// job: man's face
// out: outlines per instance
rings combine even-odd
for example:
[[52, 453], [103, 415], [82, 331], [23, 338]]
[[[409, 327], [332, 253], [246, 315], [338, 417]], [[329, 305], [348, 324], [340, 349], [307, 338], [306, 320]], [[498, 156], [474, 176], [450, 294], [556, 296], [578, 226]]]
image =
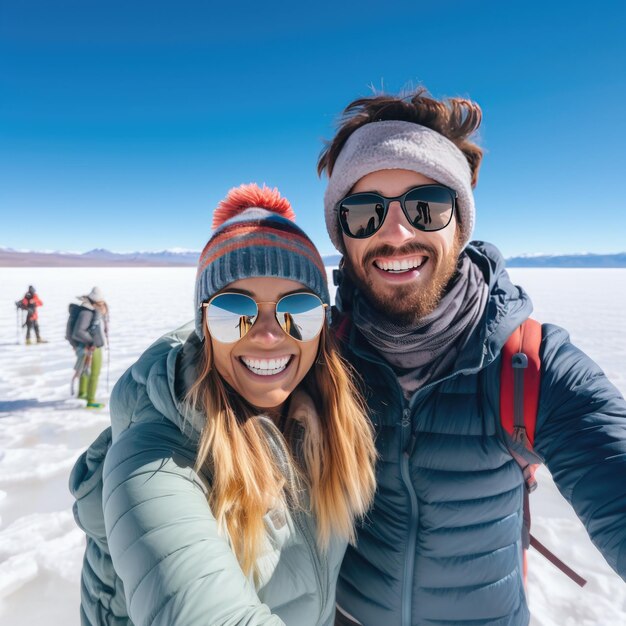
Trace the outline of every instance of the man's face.
[[[398, 201], [390, 203], [388, 213], [381, 228], [371, 237], [364, 239], [354, 239], [342, 234], [346, 252], [345, 265], [348, 274], [376, 309], [395, 320], [405, 323], [414, 322], [432, 312], [437, 306], [455, 270], [461, 247], [459, 231], [454, 214], [447, 228], [433, 232], [420, 231], [409, 224]], [[370, 173], [359, 180], [350, 193], [375, 192], [388, 197], [400, 196], [412, 187], [438, 182], [414, 171], [393, 169]], [[402, 263], [399, 270], [393, 270], [395, 261]]]

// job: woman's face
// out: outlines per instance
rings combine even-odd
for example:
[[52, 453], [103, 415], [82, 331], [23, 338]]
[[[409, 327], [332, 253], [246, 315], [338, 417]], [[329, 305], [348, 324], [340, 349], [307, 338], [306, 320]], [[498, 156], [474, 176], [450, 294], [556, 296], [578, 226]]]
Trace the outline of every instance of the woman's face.
[[[274, 304], [260, 304], [258, 318], [249, 331], [236, 343], [222, 343], [210, 335], [205, 322], [205, 334], [210, 338], [215, 368], [230, 386], [252, 405], [260, 409], [279, 409], [311, 368], [317, 356], [320, 338], [319, 333], [314, 339], [305, 342], [299, 341], [287, 335], [276, 320]], [[237, 280], [223, 290], [227, 292], [237, 292], [249, 296], [257, 302], [276, 302], [282, 297], [291, 293], [309, 291], [300, 283], [286, 279], [270, 277], [258, 277]], [[278, 372], [267, 375], [268, 370]]]

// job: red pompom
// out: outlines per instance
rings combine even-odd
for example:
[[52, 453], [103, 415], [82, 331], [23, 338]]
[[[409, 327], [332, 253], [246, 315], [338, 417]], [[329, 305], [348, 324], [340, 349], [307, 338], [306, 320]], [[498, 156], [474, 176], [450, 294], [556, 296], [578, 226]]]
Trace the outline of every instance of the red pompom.
[[262, 208], [276, 213], [290, 220], [295, 221], [295, 214], [288, 200], [282, 197], [277, 188], [271, 189], [264, 185], [262, 188], [253, 183], [239, 186], [230, 190], [227, 195], [219, 204], [214, 212], [212, 228], [216, 229], [227, 220], [252, 207]]

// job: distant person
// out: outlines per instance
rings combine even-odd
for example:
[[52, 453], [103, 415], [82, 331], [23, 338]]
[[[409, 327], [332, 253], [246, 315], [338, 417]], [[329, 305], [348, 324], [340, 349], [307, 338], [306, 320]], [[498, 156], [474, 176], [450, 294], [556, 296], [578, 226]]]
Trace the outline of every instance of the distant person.
[[70, 481], [76, 520], [88, 535], [80, 590], [82, 626], [210, 626], [333, 626], [335, 611], [335, 583], [345, 548], [353, 536], [354, 520], [365, 513], [373, 496], [375, 449], [364, 406], [328, 329], [329, 295], [322, 258], [310, 239], [295, 223], [291, 205], [275, 190], [248, 185], [232, 190], [214, 213], [214, 231], [200, 257], [195, 287], [195, 322], [159, 338], [118, 381], [111, 396], [111, 427], [104, 431], [75, 465]]
[[96, 286], [86, 295], [79, 297], [80, 305], [70, 304], [70, 315], [66, 337], [75, 349], [77, 358], [75, 366], [75, 379], [79, 378], [78, 398], [86, 400], [88, 409], [100, 409], [105, 405], [96, 400], [96, 395], [102, 364], [102, 349], [108, 342], [109, 309], [101, 289]]
[[[492, 244], [471, 240], [475, 217], [474, 194], [483, 151], [470, 139], [482, 120], [480, 107], [467, 99], [436, 100], [421, 89], [406, 96], [381, 95], [355, 100], [346, 109], [337, 132], [320, 157], [318, 171], [329, 175], [324, 207], [328, 234], [343, 257], [338, 280], [336, 324], [348, 360], [363, 377], [380, 456], [374, 504], [343, 562], [338, 585], [338, 623], [371, 626], [413, 626], [422, 625], [525, 626], [529, 623], [523, 548], [529, 540], [524, 501], [534, 484], [532, 465], [542, 459], [610, 566], [626, 580], [626, 402], [598, 365], [571, 342], [565, 329], [528, 320], [533, 307], [526, 291], [510, 282], [502, 255]], [[520, 168], [518, 186], [507, 193], [525, 197], [533, 212], [551, 213], [550, 205]], [[531, 371], [527, 352], [539, 358], [538, 410], [534, 412], [523, 385]], [[522, 333], [538, 350], [519, 351]], [[510, 210], [504, 193], [497, 209], [504, 213]], [[503, 351], [511, 335], [517, 340], [511, 351]]]
[[37, 343], [48, 343], [40, 335], [40, 331], [38, 321], [38, 308], [44, 305], [38, 296], [34, 286], [30, 285], [27, 291], [22, 299], [16, 302], [16, 307], [27, 312], [24, 324], [26, 328], [26, 337], [25, 341], [26, 345], [32, 344], [31, 337], [31, 331], [34, 331]]

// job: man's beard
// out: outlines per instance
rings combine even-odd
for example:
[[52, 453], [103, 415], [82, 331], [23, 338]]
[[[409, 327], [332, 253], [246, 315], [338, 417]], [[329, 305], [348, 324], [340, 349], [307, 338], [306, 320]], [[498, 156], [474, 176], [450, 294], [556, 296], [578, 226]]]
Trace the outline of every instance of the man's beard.
[[[348, 255], [344, 255], [344, 269], [348, 277], [363, 294], [371, 306], [381, 314], [401, 325], [410, 325], [416, 323], [433, 312], [437, 307], [456, 272], [462, 245], [457, 231], [452, 247], [446, 257], [440, 258], [436, 250], [427, 245], [411, 245], [399, 248], [384, 245], [368, 252], [364, 258], [361, 266], [355, 267]], [[428, 254], [428, 264], [434, 263], [435, 267], [428, 282], [418, 288], [413, 284], [400, 284], [394, 287], [390, 286], [386, 293], [381, 293], [376, 290], [371, 276], [364, 268], [370, 266], [374, 258], [381, 257], [420, 255], [424, 253]]]

